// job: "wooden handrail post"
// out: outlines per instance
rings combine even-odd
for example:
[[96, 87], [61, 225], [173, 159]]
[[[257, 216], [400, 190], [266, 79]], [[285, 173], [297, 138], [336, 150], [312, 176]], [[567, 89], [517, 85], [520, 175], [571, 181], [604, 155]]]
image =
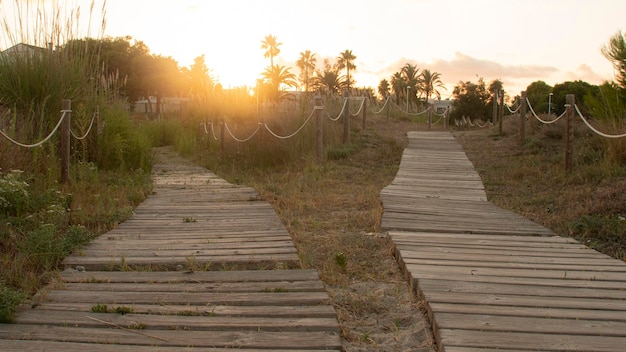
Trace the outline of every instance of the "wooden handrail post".
[[68, 183], [70, 180], [70, 137], [71, 115], [71, 100], [62, 100], [63, 120], [59, 130], [60, 136], [59, 152], [60, 160], [60, 183]]
[[389, 100], [390, 102], [391, 96], [389, 95], [387, 95], [387, 99], [386, 104], [387, 104], [386, 109], [386, 114], [387, 122], [389, 122], [390, 118], [390, 105]]
[[522, 91], [521, 93], [520, 118], [519, 136], [520, 140], [519, 139], [520, 146], [524, 146], [525, 136], [526, 112], [526, 99], [527, 95], [526, 91]]
[[503, 126], [504, 108], [504, 90], [500, 90], [499, 98], [500, 102], [499, 111], [498, 126], [499, 134], [502, 135]]
[[366, 129], [366, 125], [367, 107], [367, 100], [364, 96], [363, 98], [362, 107], [362, 129], [364, 130]]
[[220, 123], [220, 150], [222, 159], [224, 158], [225, 148], [225, 128], [224, 123], [225, 125], [224, 117], [222, 117]]
[[572, 120], [574, 116], [575, 108], [574, 109], [575, 101], [575, 94], [566, 94], [566, 113], [565, 148], [565, 170], [567, 171], [571, 170], [573, 163], [573, 150], [572, 146], [573, 134], [573, 129], [571, 125]]
[[344, 124], [343, 139], [343, 143], [345, 144], [349, 143], [350, 135], [350, 116], [349, 107], [350, 103], [349, 98], [350, 98], [350, 94], [348, 90], [345, 90], [344, 97], [344, 99], [346, 99], [345, 105], [344, 116]]
[[318, 162], [322, 163], [323, 159], [323, 110], [324, 108], [322, 104], [322, 97], [318, 94], [315, 98], [315, 105], [314, 109], [316, 110], [316, 154]]
[[492, 116], [492, 123], [496, 124], [497, 123], [498, 107], [498, 91], [494, 91], [493, 93], [492, 91], [492, 105], [493, 109]]

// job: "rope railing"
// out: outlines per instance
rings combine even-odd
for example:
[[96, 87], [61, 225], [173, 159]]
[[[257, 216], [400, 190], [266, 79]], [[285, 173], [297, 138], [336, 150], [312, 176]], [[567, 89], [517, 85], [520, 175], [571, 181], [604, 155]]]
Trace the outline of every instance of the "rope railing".
[[585, 124], [585, 125], [595, 133], [600, 136], [607, 138], [617, 139], [620, 138], [625, 138], [626, 134], [614, 135], [610, 135], [602, 132], [593, 127], [583, 115], [576, 104], [574, 104], [574, 106], [575, 110], [580, 118]]
[[91, 120], [90, 124], [87, 130], [83, 136], [79, 137], [71, 130], [70, 131], [71, 135], [76, 139], [79, 140], [83, 140], [88, 136], [92, 129], [96, 120], [96, 118], [98, 113], [94, 113]]
[[428, 112], [431, 108], [432, 107], [429, 107], [426, 109], [420, 112], [416, 113], [412, 113], [408, 111], [403, 109], [399, 106], [396, 103], [392, 102], [393, 105], [402, 112], [409, 115], [410, 116], [419, 116], [424, 114]]
[[511, 114], [516, 114], [519, 110], [521, 108], [521, 104], [519, 105], [518, 106], [515, 110], [511, 110], [511, 109], [508, 104], [505, 104], [505, 106]]
[[61, 110], [62, 115], [58, 122], [50, 134], [42, 140], [36, 143], [32, 144], [27, 144], [19, 142], [7, 135], [4, 131], [0, 130], [0, 135], [15, 145], [26, 148], [33, 148], [38, 147], [42, 145], [48, 141], [58, 130], [65, 118], [67, 113], [71, 113], [71, 110]]
[[267, 124], [263, 124], [268, 132], [271, 134], [275, 137], [281, 139], [288, 139], [293, 137], [299, 133], [308, 123], [313, 115], [315, 111], [315, 108], [309, 115], [304, 122], [296, 131], [289, 135], [283, 136], [281, 136], [272, 131]]
[[357, 116], [361, 113], [363, 108], [365, 105], [365, 98], [361, 98], [361, 103], [359, 108], [357, 112], [355, 113], [351, 113], [352, 116]]
[[391, 96], [387, 96], [387, 97], [383, 106], [380, 110], [376, 112], [374, 111], [371, 112], [372, 114], [377, 115], [381, 113], [386, 107], [390, 100]]
[[338, 121], [341, 117], [343, 114], [345, 108], [346, 110], [348, 100], [349, 99], [345, 98], [344, 99], [343, 105], [339, 113], [336, 118], [331, 117], [327, 112], [327, 110], [324, 106], [324, 111], [327, 117], [332, 121]]
[[553, 120], [547, 121], [549, 120], [544, 120], [537, 115], [534, 110], [528, 98], [526, 98], [526, 102], [532, 115], [533, 115], [535, 119], [544, 124], [551, 124], [556, 122], [560, 119], [565, 116], [565, 112]]
[[249, 137], [241, 139], [236, 137], [232, 132], [228, 126], [228, 124], [224, 122], [224, 126], [226, 130], [232, 138], [236, 141], [241, 143], [246, 142], [253, 138], [259, 131], [261, 127], [262, 123], [258, 123], [256, 129]]

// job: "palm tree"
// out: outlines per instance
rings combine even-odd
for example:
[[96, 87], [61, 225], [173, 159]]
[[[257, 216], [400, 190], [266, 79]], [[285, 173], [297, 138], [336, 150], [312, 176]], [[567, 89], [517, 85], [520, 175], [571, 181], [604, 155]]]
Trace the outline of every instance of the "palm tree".
[[306, 93], [309, 91], [309, 84], [311, 76], [315, 69], [317, 60], [314, 54], [309, 50], [300, 53], [300, 57], [296, 63], [297, 67], [301, 69], [300, 81], [304, 84]]
[[420, 75], [421, 79], [421, 89], [425, 94], [426, 103], [428, 104], [429, 97], [435, 94], [440, 99], [441, 95], [438, 88], [446, 89], [442, 82], [440, 78], [440, 73], [436, 72], [432, 72], [428, 69], [424, 69]]
[[419, 89], [420, 82], [419, 75], [419, 68], [415, 65], [409, 64], [411, 63], [407, 63], [401, 68], [401, 73], [403, 77], [406, 84], [404, 88], [406, 89], [408, 86], [408, 97], [409, 101], [417, 101], [417, 93]]
[[400, 105], [400, 98], [403, 96], [405, 88], [407, 85], [405, 80], [401, 72], [397, 72], [392, 75], [391, 82], [391, 87], [396, 99], [396, 104]]
[[389, 81], [388, 81], [385, 79], [382, 80], [381, 80], [378, 86], [378, 93], [384, 100], [389, 94], [390, 90], [390, 86]]
[[350, 69], [356, 69], [356, 65], [353, 63], [356, 58], [357, 57], [353, 55], [351, 50], [344, 50], [346, 51], [342, 52], [338, 58], [338, 68], [341, 69], [346, 68], [347, 85], [347, 89], [350, 89], [351, 82], [350, 77]]
[[276, 36], [272, 35], [267, 35], [262, 42], [261, 49], [265, 49], [264, 58], [270, 58], [270, 67], [274, 66], [273, 58], [279, 54], [280, 52], [279, 46], [283, 43], [278, 42]]
[[316, 71], [316, 76], [314, 79], [314, 86], [318, 89], [325, 92], [330, 95], [337, 92], [345, 86], [345, 82], [341, 80], [339, 73], [339, 69], [337, 65], [332, 65], [325, 59], [323, 71]]
[[274, 65], [266, 68], [263, 74], [264, 82], [271, 87], [271, 92], [273, 100], [279, 100], [280, 94], [281, 86], [295, 87], [297, 86], [296, 77], [293, 73], [290, 72], [290, 68], [283, 66], [278, 65]]

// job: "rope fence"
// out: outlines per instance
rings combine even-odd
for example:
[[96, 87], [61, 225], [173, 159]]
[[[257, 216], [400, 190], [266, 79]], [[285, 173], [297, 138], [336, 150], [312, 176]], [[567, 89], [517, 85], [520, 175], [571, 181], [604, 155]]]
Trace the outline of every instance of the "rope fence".
[[10, 136], [4, 131], [0, 129], [0, 136], [16, 146], [30, 149], [40, 147], [49, 141], [55, 134], [59, 133], [59, 156], [61, 164], [61, 183], [68, 183], [70, 178], [69, 172], [70, 164], [69, 165], [70, 155], [70, 137], [73, 137], [77, 140], [83, 141], [91, 134], [94, 126], [98, 126], [97, 130], [97, 134], [102, 133], [103, 128], [99, 128], [99, 110], [97, 107], [92, 117], [86, 132], [81, 137], [71, 129], [71, 116], [72, 112], [70, 100], [63, 100], [62, 104], [63, 108], [60, 110], [61, 116], [55, 126], [49, 134], [40, 141], [30, 144], [18, 141]]

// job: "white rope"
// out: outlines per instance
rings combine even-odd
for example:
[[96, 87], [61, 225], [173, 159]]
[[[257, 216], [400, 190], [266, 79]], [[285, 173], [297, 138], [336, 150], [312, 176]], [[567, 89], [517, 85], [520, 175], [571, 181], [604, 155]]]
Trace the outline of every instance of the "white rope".
[[358, 116], [361, 112], [365, 104], [365, 98], [361, 98], [361, 104], [359, 110], [355, 113], [350, 115], [354, 116]]
[[381, 113], [385, 108], [387, 105], [389, 101], [391, 96], [387, 96], [387, 99], [386, 99], [384, 104], [380, 111], [376, 112], [372, 112], [372, 114], [376, 115]]
[[612, 135], [606, 134], [596, 129], [588, 123], [587, 119], [582, 115], [577, 105], [575, 104], [574, 106], [578, 115], [589, 128], [594, 132], [599, 135], [603, 137], [610, 138], [622, 138], [626, 137], [626, 134], [616, 135]]
[[76, 139], [79, 140], [83, 140], [87, 137], [91, 130], [94, 124], [96, 116], [97, 113], [94, 113], [91, 120], [90, 124], [87, 131], [86, 132], [82, 137], [78, 137], [71, 129], [70, 131], [71, 135]]
[[431, 122], [432, 125], [436, 125], [444, 118], [445, 114], [441, 114], [443, 115], [435, 115], [440, 117], [439, 118], [436, 122], [432, 123], [434, 122]]
[[268, 131], [275, 137], [281, 139], [288, 139], [293, 137], [299, 133], [306, 125], [310, 120], [314, 113], [316, 109], [314, 109], [310, 114], [302, 125], [293, 133], [289, 135], [285, 136], [281, 136], [275, 133], [265, 124], [264, 125], [267, 130]]
[[215, 140], [216, 140], [217, 142], [218, 138], [215, 133], [214, 125], [211, 121], [210, 126], [211, 124], [211, 132], [214, 139]]
[[261, 125], [261, 123], [258, 123], [257, 126], [256, 130], [248, 137], [244, 139], [240, 139], [235, 136], [234, 135], [226, 123], [224, 123], [224, 125], [227, 131], [234, 140], [241, 143], [249, 141], [252, 137], [253, 138], [260, 129]]
[[411, 113], [406, 110], [404, 110], [399, 106], [397, 104], [393, 103], [400, 111], [407, 114], [411, 116], [419, 116], [424, 114], [430, 110], [431, 109], [430, 107], [426, 109], [421, 112], [417, 113]]
[[341, 117], [347, 104], [347, 98], [344, 98], [344, 102], [341, 110], [336, 118], [331, 117], [326, 111], [328, 109], [324, 108], [325, 113], [330, 120], [334, 121], [338, 121]]
[[528, 99], [529, 98], [526, 98], [527, 104], [528, 105], [533, 116], [539, 121], [544, 124], [550, 124], [554, 123], [564, 116], [565, 116], [565, 113], [564, 113], [556, 118], [556, 119], [549, 121], [541, 119], [534, 111]]
[[521, 107], [521, 103], [515, 110], [511, 110], [511, 108], [507, 105], [505, 103], [505, 105], [510, 113], [512, 114], [516, 114]]
[[6, 134], [1, 130], [0, 131], [0, 135], [1, 135], [14, 144], [18, 146], [28, 148], [32, 148], [40, 146], [49, 140], [57, 131], [64, 119], [66, 115], [66, 113], [71, 112], [71, 110], [61, 110], [62, 114], [62, 115], [57, 124], [51, 133], [45, 138], [41, 141], [37, 143], [33, 144], [24, 144], [17, 141], [13, 139]]
[[[218, 140], [217, 135], [216, 137], [213, 124], [212, 122], [210, 123], [211, 127], [211, 132], [213, 139]], [[209, 135], [209, 132], [207, 128], [207, 123], [205, 122], [200, 123], [201, 126], [202, 124], [204, 131], [204, 133], [207, 135]]]

